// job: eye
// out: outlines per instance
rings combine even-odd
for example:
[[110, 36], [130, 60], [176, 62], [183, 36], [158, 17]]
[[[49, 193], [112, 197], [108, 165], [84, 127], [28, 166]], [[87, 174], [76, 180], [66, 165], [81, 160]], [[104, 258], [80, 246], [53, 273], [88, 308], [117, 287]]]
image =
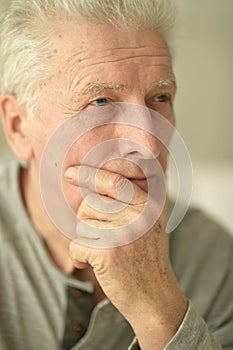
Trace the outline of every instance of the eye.
[[170, 101], [170, 99], [169, 95], [165, 94], [162, 94], [155, 97], [155, 102], [164, 103]]
[[99, 106], [104, 106], [108, 104], [109, 104], [110, 101], [106, 98], [99, 98], [95, 100], [90, 103], [90, 105]]

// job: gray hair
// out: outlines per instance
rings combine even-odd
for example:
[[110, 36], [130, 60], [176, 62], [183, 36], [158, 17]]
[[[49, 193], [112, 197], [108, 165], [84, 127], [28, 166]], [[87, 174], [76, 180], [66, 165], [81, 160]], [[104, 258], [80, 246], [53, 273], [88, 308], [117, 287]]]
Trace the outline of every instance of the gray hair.
[[0, 94], [7, 93], [15, 95], [19, 103], [23, 104], [31, 115], [33, 114], [33, 109], [39, 96], [39, 89], [41, 82], [48, 78], [51, 73], [51, 64], [48, 59], [50, 54], [52, 29], [51, 18], [70, 20], [86, 19], [90, 21], [96, 21], [102, 23], [110, 23], [115, 26], [125, 26], [129, 28], [140, 29], [151, 29], [159, 31], [171, 48], [170, 42], [176, 18], [176, 8], [174, 5], [174, 0], [0, 0]]

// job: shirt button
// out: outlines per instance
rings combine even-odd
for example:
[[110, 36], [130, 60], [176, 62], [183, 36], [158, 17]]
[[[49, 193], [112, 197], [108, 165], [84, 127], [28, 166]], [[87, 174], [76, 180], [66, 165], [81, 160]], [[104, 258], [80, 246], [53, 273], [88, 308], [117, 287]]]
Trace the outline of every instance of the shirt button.
[[79, 290], [74, 290], [73, 293], [73, 297], [78, 298], [84, 297], [83, 296], [83, 292]]
[[74, 323], [72, 327], [72, 331], [77, 334], [83, 332], [84, 330], [84, 329], [83, 325], [77, 322], [75, 323]]

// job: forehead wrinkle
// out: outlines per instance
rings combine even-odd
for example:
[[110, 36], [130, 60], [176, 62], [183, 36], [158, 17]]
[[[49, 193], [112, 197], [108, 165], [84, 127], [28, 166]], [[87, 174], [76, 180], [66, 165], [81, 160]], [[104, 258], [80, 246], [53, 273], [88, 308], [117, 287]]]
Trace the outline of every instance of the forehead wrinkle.
[[[162, 52], [155, 54], [151, 52], [151, 49], [158, 48], [157, 46], [142, 46], [136, 47], [138, 46], [126, 47], [112, 47], [100, 50], [96, 49], [96, 50], [91, 49], [87, 47], [81, 46], [78, 52], [71, 54], [65, 61], [67, 71], [70, 69], [72, 71], [77, 63], [79, 64], [83, 62], [87, 63], [86, 61], [92, 60], [93, 57], [95, 57], [95, 61], [94, 64], [108, 63], [108, 62], [112, 63], [116, 61], [123, 61], [128, 59], [137, 58], [143, 57], [170, 58], [170, 54], [167, 51], [166, 47], [159, 47]], [[115, 57], [115, 52], [119, 53], [120, 52], [123, 57]], [[129, 52], [130, 50], [131, 54], [123, 55]], [[143, 54], [140, 53], [143, 49]], [[111, 57], [110, 61], [108, 59]], [[136, 53], [137, 50], [137, 55]]]
[[79, 52], [81, 53], [73, 54], [73, 55], [68, 57], [64, 62], [64, 72], [65, 74], [69, 73], [74, 74], [76, 72], [77, 68], [77, 64], [79, 64], [84, 60], [88, 58], [88, 56], [85, 57], [83, 53], [84, 52]]
[[[104, 57], [103, 58], [102, 56], [100, 61], [96, 61], [92, 63], [88, 64], [88, 67], [96, 66], [102, 64], [109, 64], [128, 61], [132, 60], [136, 60], [144, 58], [158, 59], [163, 58], [170, 58], [170, 56], [162, 55], [157, 55], [156, 57], [153, 55], [149, 55], [143, 54], [145, 55], [132, 55], [125, 57], [115, 57], [110, 59], [104, 59], [109, 57], [108, 56]], [[166, 65], [170, 66], [169, 64]]]
[[157, 51], [158, 49], [163, 52], [158, 55], [159, 56], [166, 56], [167, 52], [168, 51], [166, 46], [151, 45], [151, 46], [146, 45], [144, 46], [115, 46], [103, 48], [97, 48], [97, 46], [94, 50], [93, 47], [92, 47], [81, 45], [78, 49], [78, 51], [74, 53], [72, 52], [70, 56], [66, 59], [68, 63], [74, 61], [82, 55], [85, 55], [86, 58], [89, 58], [93, 54], [98, 55], [103, 58], [107, 57], [115, 53], [115, 51], [123, 53], [125, 53], [121, 51], [129, 52], [127, 51], [133, 51], [133, 55], [136, 51], [142, 51], [148, 55], [155, 49]]

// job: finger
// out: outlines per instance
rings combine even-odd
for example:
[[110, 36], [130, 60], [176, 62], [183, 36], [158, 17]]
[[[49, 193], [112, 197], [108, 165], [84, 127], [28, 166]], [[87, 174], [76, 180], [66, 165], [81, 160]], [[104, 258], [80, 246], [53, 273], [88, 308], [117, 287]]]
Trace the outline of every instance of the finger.
[[81, 269], [88, 267], [90, 264], [91, 266], [90, 259], [90, 248], [86, 247], [83, 246], [79, 244], [78, 244], [75, 240], [71, 242], [69, 248], [69, 255], [73, 263], [76, 268]]
[[77, 224], [76, 230], [77, 236], [77, 242], [82, 245], [89, 247], [95, 247], [100, 248], [115, 247], [127, 244], [135, 239], [135, 231], [129, 230], [127, 225], [122, 227], [118, 223], [112, 222], [101, 221], [92, 219], [93, 220], [89, 220], [81, 221]]
[[145, 204], [134, 205], [126, 204], [117, 201], [113, 201], [109, 197], [101, 196], [95, 193], [91, 194], [87, 195], [81, 204], [78, 211], [77, 216], [80, 220], [93, 219], [101, 221], [114, 222], [118, 221], [123, 224], [131, 222], [134, 219], [144, 210]]
[[87, 188], [96, 193], [108, 196], [109, 198], [116, 199], [121, 202], [126, 203], [136, 204], [145, 203], [147, 199], [147, 193], [145, 192], [138, 186], [131, 181], [119, 174], [111, 172], [107, 170], [100, 169], [83, 166], [79, 166], [75, 167], [71, 167], [66, 171], [65, 176], [68, 180], [72, 184], [77, 186]]

